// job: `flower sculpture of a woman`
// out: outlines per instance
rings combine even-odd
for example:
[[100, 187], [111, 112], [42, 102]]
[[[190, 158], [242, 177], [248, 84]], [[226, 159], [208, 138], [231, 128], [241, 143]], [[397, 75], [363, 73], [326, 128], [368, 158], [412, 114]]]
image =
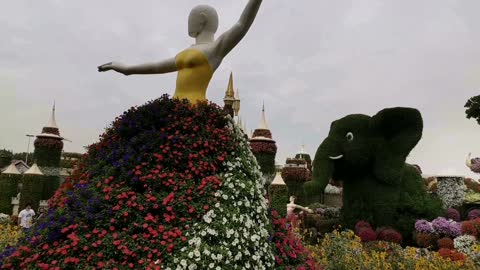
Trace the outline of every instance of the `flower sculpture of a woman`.
[[254, 20], [261, 4], [263, 0], [249, 0], [249, 1], [238, 22], [230, 29], [216, 39], [214, 36], [218, 27], [218, 16], [216, 10], [212, 7], [205, 5], [200, 5], [192, 9], [188, 21], [188, 28], [189, 36], [196, 39], [196, 43], [184, 50], [174, 57], [163, 61], [131, 66], [128, 66], [118, 62], [111, 62], [97, 67], [100, 72], [111, 70], [116, 71], [125, 75], [138, 74], [160, 74], [174, 72], [178, 71], [174, 98], [183, 99], [187, 99], [192, 103], [206, 100], [206, 92], [210, 81], [215, 71], [219, 66], [227, 54], [238, 44], [248, 31]]

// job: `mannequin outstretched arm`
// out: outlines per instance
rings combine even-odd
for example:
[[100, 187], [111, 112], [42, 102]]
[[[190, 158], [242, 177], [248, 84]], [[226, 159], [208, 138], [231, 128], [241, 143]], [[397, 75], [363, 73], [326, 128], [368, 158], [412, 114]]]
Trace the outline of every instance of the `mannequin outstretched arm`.
[[226, 56], [241, 40], [246, 34], [253, 23], [262, 2], [262, 0], [250, 0], [242, 13], [240, 18], [238, 22], [230, 29], [224, 33], [217, 39], [219, 52], [222, 57]]
[[305, 211], [310, 213], [314, 212], [310, 209], [296, 204], [294, 204], [290, 206], [296, 209], [299, 209], [303, 211]]
[[125, 75], [140, 74], [160, 74], [174, 72], [178, 70], [175, 62], [175, 58], [171, 58], [160, 62], [147, 63], [133, 66], [128, 66], [118, 62], [112, 62], [102, 65], [98, 67], [98, 71], [101, 72], [112, 70], [116, 71]]

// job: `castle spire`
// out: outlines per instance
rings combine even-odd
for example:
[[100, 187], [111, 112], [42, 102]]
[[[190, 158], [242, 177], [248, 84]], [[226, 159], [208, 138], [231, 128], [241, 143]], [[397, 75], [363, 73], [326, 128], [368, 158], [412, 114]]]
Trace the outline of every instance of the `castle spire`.
[[55, 116], [55, 102], [54, 100], [52, 111], [51, 118], [50, 116], [49, 122], [47, 126], [47, 127], [54, 128], [58, 128], [58, 127], [56, 123]]
[[301, 148], [299, 154], [306, 154], [305, 150], [305, 146], [302, 142]]
[[262, 113], [261, 120], [260, 124], [259, 129], [264, 129], [268, 130], [269, 129], [267, 124], [265, 112], [265, 106], [263, 101], [262, 108]]
[[224, 104], [224, 110], [233, 118], [235, 115], [234, 106], [235, 98], [235, 94], [233, 88], [233, 72], [231, 72], [226, 92], [225, 91]]
[[227, 89], [225, 94], [225, 98], [223, 99], [230, 99], [234, 100], [235, 98], [235, 94], [233, 86], [233, 72], [231, 72], [230, 75]]

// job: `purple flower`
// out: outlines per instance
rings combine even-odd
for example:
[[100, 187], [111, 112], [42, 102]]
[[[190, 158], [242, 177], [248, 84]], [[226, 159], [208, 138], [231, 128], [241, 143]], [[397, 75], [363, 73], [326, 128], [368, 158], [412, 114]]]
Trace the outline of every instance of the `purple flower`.
[[431, 223], [426, 220], [422, 219], [421, 220], [417, 220], [415, 224], [415, 228], [417, 232], [428, 233], [432, 233], [435, 231]]
[[437, 233], [442, 234], [453, 237], [457, 237], [457, 236], [461, 235], [461, 223], [457, 223], [456, 221], [452, 220], [448, 220], [443, 217], [438, 217], [432, 221], [432, 225], [434, 229]]
[[451, 219], [455, 221], [459, 222], [461, 219], [459, 211], [453, 208], [448, 208], [446, 212], [446, 218]]
[[452, 220], [453, 221], [450, 221], [449, 231], [448, 235], [453, 237], [453, 238], [457, 237], [461, 235], [461, 223], [457, 222]]
[[474, 209], [468, 212], [468, 219], [471, 220], [478, 218], [480, 218], [480, 209]]
[[436, 232], [440, 234], [448, 234], [448, 233], [450, 230], [450, 222], [446, 219], [443, 217], [439, 217], [435, 219], [431, 222], [432, 226], [435, 231]]

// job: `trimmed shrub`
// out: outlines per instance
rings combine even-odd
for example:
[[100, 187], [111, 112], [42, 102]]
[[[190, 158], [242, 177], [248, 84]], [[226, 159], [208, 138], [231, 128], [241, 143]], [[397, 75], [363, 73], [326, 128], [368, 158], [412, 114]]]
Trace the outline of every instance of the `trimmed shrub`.
[[289, 202], [289, 198], [288, 189], [286, 185], [270, 185], [269, 187], [269, 191], [270, 207], [275, 210], [276, 210], [279, 216], [282, 217], [286, 217], [286, 206]]
[[11, 198], [16, 196], [18, 192], [18, 184], [21, 178], [21, 175], [12, 175], [0, 174], [0, 213], [11, 214], [12, 214], [12, 207]]

